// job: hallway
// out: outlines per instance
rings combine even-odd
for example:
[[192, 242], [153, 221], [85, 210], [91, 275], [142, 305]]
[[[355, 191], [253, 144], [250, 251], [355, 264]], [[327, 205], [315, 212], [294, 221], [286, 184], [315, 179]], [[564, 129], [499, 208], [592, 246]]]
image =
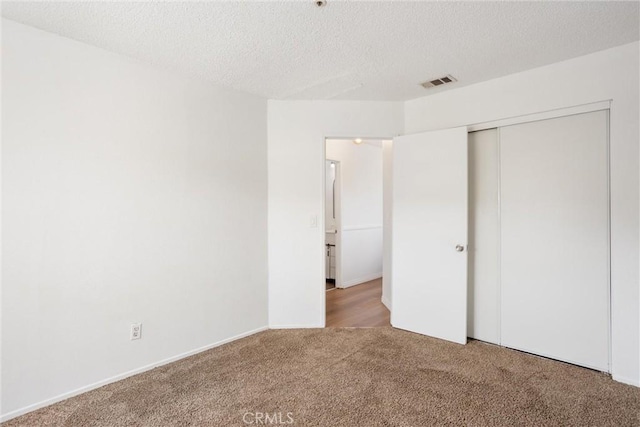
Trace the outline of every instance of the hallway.
[[382, 279], [380, 278], [351, 287], [344, 289], [335, 289], [326, 292], [326, 327], [373, 327], [390, 326], [390, 311], [381, 303], [382, 289]]

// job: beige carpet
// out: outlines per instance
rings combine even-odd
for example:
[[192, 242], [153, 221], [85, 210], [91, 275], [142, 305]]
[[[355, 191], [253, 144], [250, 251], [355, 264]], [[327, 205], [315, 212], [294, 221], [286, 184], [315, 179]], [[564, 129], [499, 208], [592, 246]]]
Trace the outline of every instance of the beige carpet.
[[[614, 382], [604, 374], [474, 341], [462, 346], [389, 328], [329, 329], [267, 331], [121, 381], [7, 422], [5, 426], [218, 426], [273, 425], [336, 426], [607, 426], [640, 426], [640, 389]], [[268, 425], [259, 413], [269, 413]]]

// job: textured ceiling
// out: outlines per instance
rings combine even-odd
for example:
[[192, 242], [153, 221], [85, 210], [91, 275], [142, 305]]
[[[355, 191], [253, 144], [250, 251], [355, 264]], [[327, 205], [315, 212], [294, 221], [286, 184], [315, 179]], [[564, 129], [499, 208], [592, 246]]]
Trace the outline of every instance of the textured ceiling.
[[[639, 2], [370, 2], [329, 0], [325, 7], [319, 8], [310, 0], [295, 1], [173, 2], [2, 2], [2, 15], [7, 18], [180, 72], [244, 91], [275, 99], [406, 100], [548, 64], [634, 41], [639, 39]], [[459, 82], [426, 91], [418, 83], [451, 73]]]

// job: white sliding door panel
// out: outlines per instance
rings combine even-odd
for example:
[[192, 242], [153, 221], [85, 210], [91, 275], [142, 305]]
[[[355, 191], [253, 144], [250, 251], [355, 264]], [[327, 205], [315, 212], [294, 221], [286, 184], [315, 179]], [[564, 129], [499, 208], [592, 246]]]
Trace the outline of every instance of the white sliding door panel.
[[[393, 177], [392, 296], [393, 306], [391, 322], [394, 327], [460, 343], [466, 343], [467, 259], [465, 247], [467, 243], [467, 127], [462, 127], [395, 138], [393, 144]], [[456, 251], [456, 245], [461, 245], [462, 251]]]
[[499, 168], [498, 133], [497, 128], [469, 133], [469, 254], [468, 325], [468, 336], [483, 341], [499, 344], [499, 316], [500, 312], [499, 297]]
[[502, 345], [608, 372], [609, 283], [608, 111], [589, 113], [500, 128], [501, 208], [501, 332]]

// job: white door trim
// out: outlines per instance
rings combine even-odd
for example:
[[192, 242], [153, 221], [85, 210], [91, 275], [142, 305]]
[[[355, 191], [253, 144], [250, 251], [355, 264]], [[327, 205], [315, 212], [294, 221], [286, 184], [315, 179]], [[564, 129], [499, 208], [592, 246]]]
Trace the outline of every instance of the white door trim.
[[493, 128], [505, 127], [511, 125], [543, 120], [597, 111], [610, 109], [611, 105], [611, 100], [606, 100], [602, 101], [561, 108], [518, 116], [499, 119], [491, 121], [467, 125], [469, 132], [478, 131]]

